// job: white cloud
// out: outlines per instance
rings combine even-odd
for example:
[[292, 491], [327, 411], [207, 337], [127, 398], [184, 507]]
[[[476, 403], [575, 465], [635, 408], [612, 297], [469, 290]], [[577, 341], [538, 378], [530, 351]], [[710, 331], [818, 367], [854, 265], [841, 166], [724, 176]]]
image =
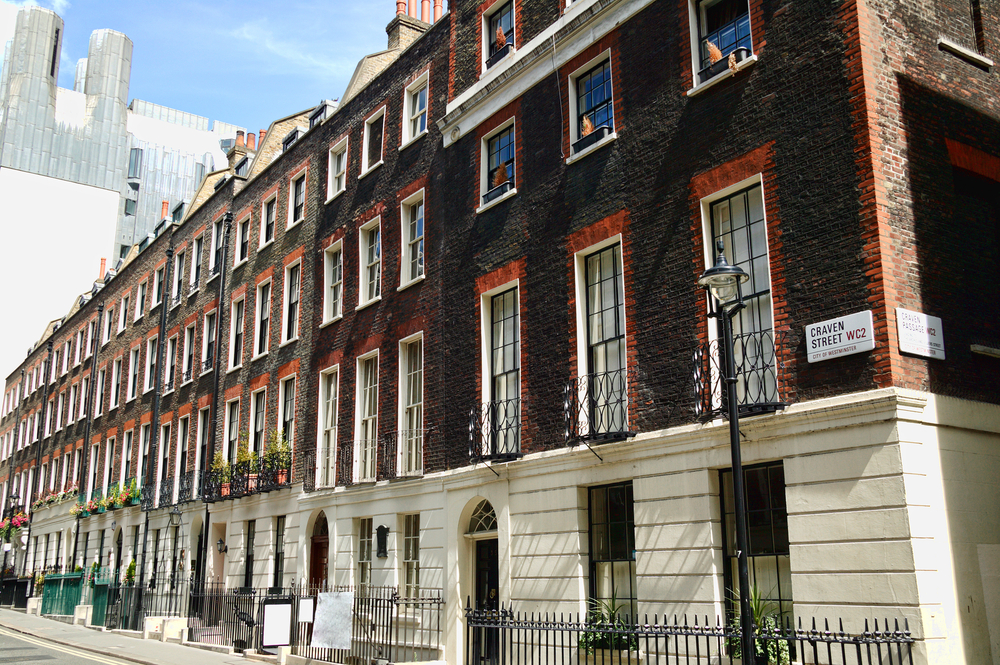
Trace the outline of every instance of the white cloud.
[[278, 65], [279, 69], [290, 67], [300, 70], [304, 70], [323, 77], [333, 77], [352, 73], [355, 63], [326, 57], [316, 54], [313, 49], [299, 41], [284, 40], [277, 36], [260, 21], [244, 23], [230, 33], [235, 38], [264, 50], [282, 60], [284, 64]]

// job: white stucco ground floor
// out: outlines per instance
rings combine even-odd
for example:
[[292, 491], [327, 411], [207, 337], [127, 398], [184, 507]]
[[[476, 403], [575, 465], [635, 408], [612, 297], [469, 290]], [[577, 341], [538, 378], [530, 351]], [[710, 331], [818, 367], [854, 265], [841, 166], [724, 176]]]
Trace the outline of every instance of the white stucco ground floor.
[[[555, 450], [488, 467], [484, 465], [377, 484], [303, 492], [302, 486], [208, 505], [207, 576], [233, 586], [290, 586], [325, 579], [329, 584], [371, 584], [440, 591], [445, 600], [443, 620], [444, 657], [450, 664], [464, 662], [464, 606], [486, 597], [524, 612], [586, 612], [589, 598], [610, 597], [641, 616], [723, 616], [734, 585], [728, 424], [716, 422], [640, 434], [628, 441]], [[910, 391], [885, 389], [792, 405], [782, 412], [741, 420], [743, 462], [746, 469], [752, 581], [786, 620], [842, 620], [849, 633], [863, 630], [865, 618], [906, 619], [917, 642], [914, 663], [1000, 663], [1000, 407]], [[197, 568], [199, 534], [207, 516], [204, 503], [179, 505], [180, 517], [163, 508], [150, 512], [146, 579], [154, 558], [187, 575]], [[137, 557], [143, 515], [137, 507], [82, 519], [78, 561], [92, 562], [101, 551], [105, 566]], [[62, 504], [37, 512], [28, 546], [29, 568], [55, 562], [57, 541], [62, 562], [69, 562], [76, 524]]]

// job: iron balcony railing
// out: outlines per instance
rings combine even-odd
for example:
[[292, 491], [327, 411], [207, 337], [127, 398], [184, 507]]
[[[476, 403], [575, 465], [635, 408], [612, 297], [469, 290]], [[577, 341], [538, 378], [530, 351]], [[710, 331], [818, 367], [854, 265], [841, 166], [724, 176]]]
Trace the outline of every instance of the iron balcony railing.
[[193, 367], [189, 367], [188, 369], [184, 371], [182, 381], [186, 383], [192, 379], [193, 371]]
[[389, 480], [404, 477], [414, 477], [422, 475], [423, 471], [422, 461], [424, 447], [427, 443], [431, 429], [420, 429], [393, 431], [379, 437], [378, 456], [378, 480]]
[[148, 483], [143, 485], [141, 493], [140, 509], [143, 511], [153, 510], [155, 508], [156, 490], [155, 482], [153, 483]]
[[521, 457], [520, 445], [523, 408], [526, 404], [526, 399], [522, 398], [487, 402], [473, 407], [470, 412], [469, 437], [469, 448], [470, 460], [474, 462], [489, 461], [509, 461]]
[[[713, 624], [706, 615], [703, 621], [653, 616], [643, 616], [641, 621], [620, 615], [595, 620], [579, 615], [522, 614], [502, 606], [498, 609], [473, 609], [468, 602], [465, 610], [467, 629], [465, 665], [496, 665], [511, 663], [522, 665], [614, 665], [711, 663], [719, 665], [733, 665], [748, 661], [740, 658], [741, 634], [738, 624], [727, 625], [717, 618]], [[863, 632], [847, 633], [840, 619], [838, 630], [831, 630], [827, 620], [819, 630], [814, 618], [810, 629], [803, 628], [801, 618], [796, 629], [790, 625], [780, 626], [769, 616], [753, 635], [757, 663], [803, 662], [818, 665], [913, 665], [913, 639], [906, 620], [895, 619], [892, 627], [887, 619], [870, 624], [866, 618]]]
[[265, 458], [235, 463], [224, 469], [210, 470], [205, 477], [203, 497], [206, 502], [211, 502], [231, 499], [278, 490], [291, 485], [291, 457], [279, 456], [284, 459]]
[[173, 479], [168, 478], [161, 480], [159, 491], [159, 497], [157, 507], [166, 507], [171, 505], [174, 503], [173, 498], [173, 490], [174, 488], [172, 480]]
[[351, 486], [355, 483], [354, 476], [354, 469], [353, 465], [356, 452], [353, 444], [346, 446], [341, 446], [336, 462], [337, 470], [337, 484], [344, 486]]
[[201, 483], [199, 481], [204, 472], [201, 471], [186, 471], [180, 477], [178, 483], [178, 494], [177, 503], [183, 503], [198, 499], [199, 497], [199, 491]]
[[203, 372], [207, 372], [213, 369], [213, 360], [212, 353], [209, 353], [206, 358], [202, 364], [202, 368]]
[[629, 393], [636, 380], [636, 372], [634, 368], [589, 374], [569, 381], [564, 388], [565, 435], [568, 442], [593, 440], [600, 441], [618, 441], [634, 436], [635, 432], [629, 430]]
[[[784, 409], [786, 404], [780, 397], [777, 378], [778, 361], [776, 349], [781, 348], [786, 331], [768, 331], [741, 333], [734, 335], [734, 365], [736, 378], [737, 405], [741, 416], [772, 412]], [[696, 396], [695, 413], [704, 422], [728, 413], [727, 394], [725, 383], [725, 366], [724, 345], [721, 340], [713, 340], [695, 350], [693, 361], [693, 383]]]

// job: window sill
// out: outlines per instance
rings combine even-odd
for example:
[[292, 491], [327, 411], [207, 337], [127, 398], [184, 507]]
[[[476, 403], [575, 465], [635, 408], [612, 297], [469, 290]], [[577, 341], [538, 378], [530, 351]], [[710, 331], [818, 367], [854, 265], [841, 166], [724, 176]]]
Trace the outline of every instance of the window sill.
[[303, 222], [305, 218], [301, 216], [301, 218], [288, 222], [286, 226], [286, 230], [289, 230], [299, 225]]
[[248, 257], [239, 261], [234, 264], [233, 269], [239, 268], [243, 265], [248, 262]]
[[480, 80], [495, 71], [501, 69], [503, 64], [513, 60], [516, 50], [513, 44], [507, 44], [500, 50], [507, 49], [507, 53], [499, 58], [491, 62], [491, 58], [495, 58], [495, 55], [483, 61], [483, 68], [480, 76]]
[[180, 386], [182, 388], [192, 383], [193, 383], [193, 379], [189, 379], [187, 380], [182, 382]]
[[232, 373], [240, 371], [242, 369], [242, 365], [243, 364], [232, 367], [231, 367], [226, 371], [226, 375], [232, 374]]
[[269, 355], [269, 351], [265, 351], [251, 358], [251, 362], [253, 362], [266, 357]]
[[210, 274], [208, 278], [206, 280], [206, 286], [216, 279], [218, 278], [221, 273], [221, 271], [219, 271], [214, 274]]
[[270, 238], [272, 239], [266, 241], [259, 245], [259, 250], [262, 250], [274, 243], [274, 238]]
[[566, 159], [565, 163], [568, 165], [573, 163], [600, 149], [601, 148], [617, 139], [617, 132], [612, 132], [590, 146]]
[[170, 307], [170, 311], [172, 311], [180, 306], [182, 298], [179, 297], [175, 299], [172, 299], [172, 303]]
[[991, 59], [958, 44], [944, 37], [939, 37], [936, 42], [939, 49], [947, 52], [972, 65], [989, 73], [994, 65], [994, 61]]
[[150, 308], [150, 314], [151, 312], [162, 304], [162, 299], [161, 301], [153, 303]]
[[417, 135], [407, 141], [399, 146], [398, 151], [401, 152], [415, 143], [428, 134], [428, 130], [425, 129]]
[[144, 389], [142, 394], [145, 395], [152, 391], [153, 390], [152, 386], [151, 386]]
[[199, 375], [199, 378], [211, 373], [214, 371], [214, 368], [210, 368], [210, 369], [202, 371]]
[[381, 295], [378, 296], [356, 306], [355, 311], [359, 311], [368, 307], [371, 305], [381, 301]]
[[342, 314], [338, 314], [338, 315], [327, 320], [322, 323], [319, 327], [321, 329], [339, 321], [343, 318]]
[[328, 204], [340, 196], [346, 191], [346, 187], [331, 195], [326, 199], [325, 204]]
[[425, 280], [425, 275], [420, 275], [420, 276], [401, 285], [397, 288], [397, 292], [403, 291], [416, 284], [421, 282]]
[[194, 296], [199, 291], [199, 287], [198, 284], [192, 284], [190, 289], [189, 292], [188, 297]]
[[299, 340], [298, 336], [291, 338], [284, 341], [280, 343], [278, 348], [283, 348], [292, 344], [298, 341]]
[[162, 397], [163, 395], [164, 397], [173, 393], [175, 389], [171, 388], [162, 393]]
[[504, 194], [489, 202], [482, 205], [476, 209], [476, 214], [479, 214], [512, 197], [517, 194], [517, 188], [513, 188]]
[[[726, 69], [707, 81], [697, 85], [687, 91], [686, 96], [692, 97], [733, 76], [733, 72], [728, 69]], [[736, 64], [736, 71], [739, 72], [757, 62], [758, 58], [757, 54], [753, 54]], [[697, 76], [697, 72], [693, 75]]]
[[143, 314], [140, 314], [136, 316], [133, 321], [133, 325], [140, 322], [143, 317]]
[[385, 161], [381, 160], [373, 165], [363, 172], [358, 176], [358, 180], [361, 180], [381, 166]]

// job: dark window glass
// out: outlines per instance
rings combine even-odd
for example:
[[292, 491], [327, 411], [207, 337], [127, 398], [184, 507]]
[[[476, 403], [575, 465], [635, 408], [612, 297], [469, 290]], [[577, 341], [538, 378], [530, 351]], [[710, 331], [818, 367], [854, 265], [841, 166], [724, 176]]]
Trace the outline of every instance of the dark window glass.
[[367, 158], [368, 158], [367, 165], [369, 168], [380, 162], [382, 158], [382, 145], [384, 121], [385, 117], [384, 114], [367, 125], [368, 135]]
[[585, 118], [589, 120], [593, 129], [603, 126], [607, 126], [611, 132], [614, 126], [610, 61], [605, 61], [577, 79], [576, 89], [577, 95], [577, 127], [580, 137], [584, 136]]
[[710, 43], [719, 50], [723, 59], [738, 47], [751, 48], [750, 20], [747, 0], [720, 0], [714, 3], [708, 2], [701, 3], [699, 20], [701, 27], [701, 68], [704, 69], [712, 64]]
[[[515, 143], [514, 126], [512, 125], [489, 140], [488, 147], [488, 157], [487, 190], [494, 188], [504, 181], [509, 181], [511, 187], [515, 187]], [[501, 167], [506, 169], [506, 178], [497, 176], [497, 172]]]
[[[506, 3], [491, 15], [489, 22], [489, 33], [487, 36], [489, 45], [489, 55], [492, 56], [508, 44], [513, 45], [514, 41], [513, 2]], [[502, 29], [506, 41], [500, 43], [498, 29]]]
[[272, 199], [265, 204], [264, 216], [265, 217], [264, 242], [270, 242], [274, 237], [274, 229], [276, 209], [276, 199]]
[[633, 491], [632, 481], [589, 489], [590, 558], [590, 593], [592, 599], [609, 601], [613, 598], [620, 609], [619, 614], [635, 617], [637, 607]]
[[302, 219], [304, 212], [304, 199], [305, 179], [304, 175], [293, 182], [293, 222]]

